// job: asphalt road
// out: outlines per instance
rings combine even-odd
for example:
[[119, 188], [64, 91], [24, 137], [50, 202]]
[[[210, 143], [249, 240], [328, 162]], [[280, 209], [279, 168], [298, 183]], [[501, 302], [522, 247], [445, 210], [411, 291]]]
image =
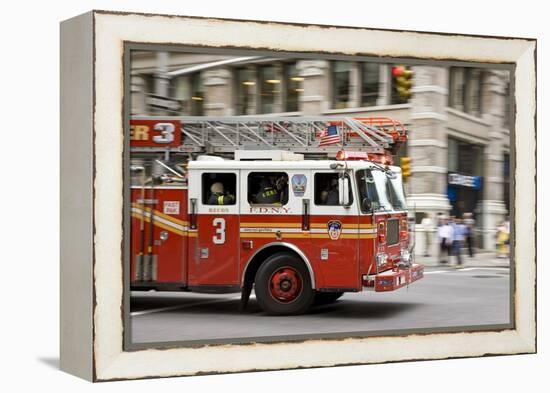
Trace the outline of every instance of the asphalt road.
[[238, 293], [221, 295], [163, 292], [133, 292], [131, 296], [131, 335], [133, 343], [159, 343], [204, 340], [239, 339], [250, 337], [272, 337], [326, 335], [337, 333], [366, 332], [377, 334], [387, 330], [416, 329], [508, 324], [510, 320], [510, 276], [508, 267], [469, 267], [461, 269], [431, 267], [426, 269], [424, 278], [408, 287], [389, 293], [362, 292], [358, 293], [347, 293], [333, 304], [313, 308], [305, 315], [286, 317], [267, 316], [258, 306], [253, 296], [244, 312], [238, 310], [240, 297]]

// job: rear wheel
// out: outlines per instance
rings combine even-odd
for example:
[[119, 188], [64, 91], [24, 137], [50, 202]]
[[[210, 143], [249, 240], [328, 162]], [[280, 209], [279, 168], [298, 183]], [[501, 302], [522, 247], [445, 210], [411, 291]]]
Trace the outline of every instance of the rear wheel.
[[315, 295], [314, 303], [317, 305], [321, 305], [328, 304], [335, 302], [337, 300], [342, 296], [343, 296], [344, 292], [316, 292]]
[[270, 315], [293, 315], [305, 312], [312, 305], [314, 298], [314, 291], [312, 288], [309, 272], [301, 259], [290, 253], [279, 253], [269, 257], [260, 267], [257, 272], [255, 278], [255, 291], [257, 300], [261, 308]]

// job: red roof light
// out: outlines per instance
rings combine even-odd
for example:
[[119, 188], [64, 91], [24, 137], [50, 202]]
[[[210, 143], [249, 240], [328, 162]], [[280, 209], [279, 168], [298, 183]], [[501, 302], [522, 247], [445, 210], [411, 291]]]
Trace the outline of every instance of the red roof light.
[[347, 152], [343, 150], [340, 150], [336, 155], [336, 159], [339, 160], [368, 160], [369, 158], [368, 154], [365, 152]]

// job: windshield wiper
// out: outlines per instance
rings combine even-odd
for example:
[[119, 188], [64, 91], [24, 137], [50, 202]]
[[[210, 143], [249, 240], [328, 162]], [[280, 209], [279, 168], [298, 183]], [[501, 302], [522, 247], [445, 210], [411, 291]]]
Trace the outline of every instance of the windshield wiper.
[[388, 177], [392, 176], [392, 178], [395, 178], [395, 174], [391, 169], [378, 164], [373, 162], [370, 163], [377, 169], [384, 172]]

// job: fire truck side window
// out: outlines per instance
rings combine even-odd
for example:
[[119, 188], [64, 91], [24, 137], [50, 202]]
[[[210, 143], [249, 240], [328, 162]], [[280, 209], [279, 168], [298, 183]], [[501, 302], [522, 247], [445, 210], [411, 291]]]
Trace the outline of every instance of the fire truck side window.
[[[377, 192], [376, 187], [372, 174], [370, 170], [359, 170], [356, 175], [360, 201], [361, 201], [360, 205], [363, 213], [369, 213], [373, 210], [377, 210], [379, 207], [379, 200]], [[368, 204], [366, 206], [363, 204], [363, 200], [368, 200]], [[367, 209], [368, 205], [370, 205], [370, 209]]]
[[202, 173], [202, 201], [203, 205], [236, 205], [236, 175], [233, 173]]
[[[339, 205], [339, 186], [338, 181], [339, 177], [339, 173], [316, 173], [314, 176], [315, 191], [314, 196], [314, 201], [316, 205], [323, 205], [330, 206]], [[350, 204], [353, 202], [353, 193], [350, 186], [349, 195]]]
[[288, 175], [284, 172], [251, 172], [248, 176], [248, 201], [250, 204], [269, 205], [275, 205], [282, 206], [287, 204], [288, 200]]

